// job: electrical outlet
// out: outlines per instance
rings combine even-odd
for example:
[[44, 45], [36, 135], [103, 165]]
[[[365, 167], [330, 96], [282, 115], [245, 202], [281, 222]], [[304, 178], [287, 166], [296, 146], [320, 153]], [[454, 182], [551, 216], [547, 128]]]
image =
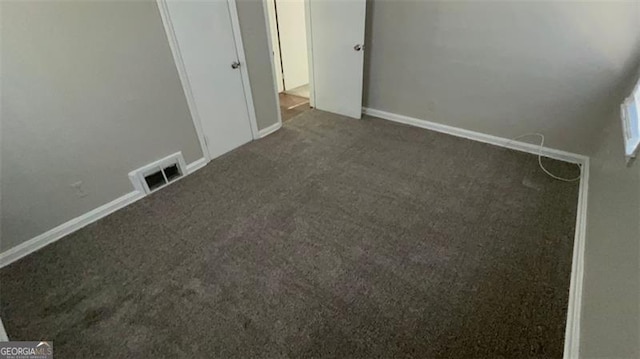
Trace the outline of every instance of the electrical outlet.
[[87, 194], [83, 187], [83, 183], [82, 181], [78, 181], [76, 182], [71, 184], [70, 186], [75, 190], [75, 194], [79, 197], [85, 197]]

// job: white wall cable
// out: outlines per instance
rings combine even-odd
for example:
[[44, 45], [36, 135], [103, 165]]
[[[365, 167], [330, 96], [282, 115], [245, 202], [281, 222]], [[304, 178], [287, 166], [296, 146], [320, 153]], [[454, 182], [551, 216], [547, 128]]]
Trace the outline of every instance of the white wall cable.
[[527, 133], [516, 137], [512, 139], [508, 143], [519, 139], [524, 137], [531, 136], [536, 136], [540, 137], [541, 141], [539, 148], [538, 155], [538, 162], [540, 167], [546, 174], [555, 179], [566, 182], [572, 182], [580, 180], [582, 173], [582, 166], [576, 164], [580, 170], [580, 174], [574, 178], [569, 178], [569, 179], [557, 176], [552, 173], [543, 166], [541, 158], [542, 158], [542, 152], [544, 145], [545, 138], [543, 134], [539, 133]]

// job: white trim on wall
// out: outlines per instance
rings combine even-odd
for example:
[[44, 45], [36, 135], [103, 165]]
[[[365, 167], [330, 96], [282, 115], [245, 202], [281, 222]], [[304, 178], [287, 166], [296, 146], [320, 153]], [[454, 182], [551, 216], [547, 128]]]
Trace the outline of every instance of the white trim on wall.
[[312, 32], [311, 9], [311, 0], [305, 0], [305, 21], [308, 53], [307, 54], [308, 59], [309, 75], [309, 89], [310, 93], [309, 98], [309, 103], [310, 107], [315, 107], [315, 76], [313, 56], [313, 43]]
[[64, 223], [48, 231], [5, 251], [0, 254], [0, 268], [10, 264], [25, 256], [34, 252], [84, 227], [89, 224], [137, 201], [146, 195], [140, 191], [133, 191], [110, 202], [92, 210], [82, 215]]
[[191, 163], [186, 166], [188, 175], [189, 174], [191, 174], [195, 172], [205, 166], [208, 162], [207, 158], [203, 157]]
[[425, 120], [374, 109], [363, 107], [363, 114], [383, 119], [426, 129], [489, 144], [529, 153], [535, 154], [542, 153], [543, 156], [572, 163], [584, 164], [588, 160], [587, 156], [550, 148], [544, 146], [541, 152], [539, 145], [519, 141], [464, 129]]
[[0, 319], [0, 342], [5, 342], [9, 341], [9, 339], [3, 324], [1, 318]]
[[186, 98], [188, 106], [203, 155], [207, 161], [211, 160], [208, 148], [207, 149], [206, 141], [202, 127], [202, 122], [197, 107], [190, 82], [187, 74], [186, 67], [183, 61], [179, 48], [177, 37], [175, 34], [173, 26], [167, 5], [166, 0], [156, 0], [168, 40], [171, 51]]
[[[265, 21], [269, 55], [272, 72], [275, 96], [277, 111], [278, 128], [276, 130], [281, 127], [282, 123], [282, 119], [277, 81], [278, 77], [276, 73], [276, 67], [274, 61], [274, 51], [273, 46], [272, 35], [270, 25], [270, 21], [267, 7], [268, 5], [267, 0], [262, 0], [263, 10]], [[260, 137], [264, 137], [270, 133], [264, 134], [262, 133], [267, 129], [262, 129], [264, 130], [260, 130]], [[272, 125], [266, 128], [272, 128], [275, 125]]]
[[545, 147], [541, 150], [539, 145], [531, 144], [459, 128], [370, 108], [363, 108], [363, 113], [374, 117], [430, 130], [485, 143], [542, 156], [577, 164], [581, 165], [581, 173], [572, 259], [572, 267], [565, 334], [564, 359], [573, 359], [579, 357], [581, 311], [582, 296], [583, 292], [584, 260], [586, 229], [589, 174], [589, 157], [582, 155]]
[[260, 138], [253, 98], [252, 93], [244, 48], [238, 14], [236, 0], [227, 0], [232, 27], [236, 50], [238, 58], [238, 62], [240, 62], [240, 69], [246, 105], [249, 117], [252, 134], [254, 139]]
[[281, 128], [282, 124], [281, 122], [278, 122], [264, 129], [260, 130], [260, 136], [261, 138], [269, 135], [272, 133], [276, 132], [277, 130]]
[[[135, 190], [112, 201], [64, 223], [27, 241], [0, 253], [0, 268], [10, 264], [48, 245], [112, 213], [133, 203], [146, 196], [143, 191]], [[187, 166], [188, 175], [193, 173], [208, 163], [208, 159], [204, 158], [195, 161]]]
[[565, 332], [564, 359], [575, 359], [579, 358], [581, 317], [584, 273], [584, 259], [586, 234], [588, 191], [590, 167], [589, 157], [582, 164], [582, 169], [579, 192], [575, 231], [569, 299], [567, 314], [567, 319]]

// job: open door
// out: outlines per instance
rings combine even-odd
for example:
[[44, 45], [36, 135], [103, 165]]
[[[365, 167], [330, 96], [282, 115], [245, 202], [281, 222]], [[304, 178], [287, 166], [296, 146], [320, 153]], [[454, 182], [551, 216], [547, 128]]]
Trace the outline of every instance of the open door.
[[365, 29], [366, 0], [336, 0], [320, 1], [306, 0], [308, 15], [312, 53], [312, 81], [313, 85], [314, 107], [318, 109], [360, 119], [362, 110], [362, 103]]

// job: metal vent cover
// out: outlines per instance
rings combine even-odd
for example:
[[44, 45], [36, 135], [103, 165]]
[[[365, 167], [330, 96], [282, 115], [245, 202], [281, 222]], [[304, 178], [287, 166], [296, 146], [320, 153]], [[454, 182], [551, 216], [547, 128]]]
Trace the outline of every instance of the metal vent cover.
[[178, 152], [154, 162], [144, 166], [129, 173], [130, 179], [135, 189], [148, 194], [154, 192], [183, 177], [186, 173], [186, 165], [182, 153]]

